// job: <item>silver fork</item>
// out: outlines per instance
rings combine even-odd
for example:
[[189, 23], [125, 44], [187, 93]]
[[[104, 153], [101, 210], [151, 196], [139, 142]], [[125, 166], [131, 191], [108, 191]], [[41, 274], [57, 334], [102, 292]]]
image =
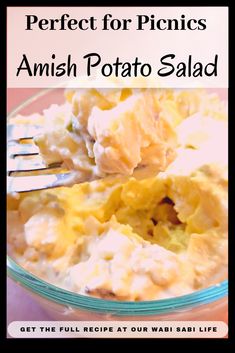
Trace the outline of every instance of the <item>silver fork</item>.
[[[53, 174], [21, 176], [22, 172], [43, 171], [50, 171], [50, 169], [61, 168], [62, 162], [46, 165], [42, 158], [40, 157], [38, 148], [35, 144], [27, 143], [22, 144], [20, 140], [29, 140], [31, 139], [43, 131], [42, 126], [24, 125], [13, 125], [9, 124], [7, 127], [7, 192], [12, 193], [16, 192], [18, 193], [51, 188], [62, 186], [71, 179], [71, 172]], [[29, 159], [24, 159], [20, 157], [33, 156]], [[13, 172], [15, 176], [11, 176]]]

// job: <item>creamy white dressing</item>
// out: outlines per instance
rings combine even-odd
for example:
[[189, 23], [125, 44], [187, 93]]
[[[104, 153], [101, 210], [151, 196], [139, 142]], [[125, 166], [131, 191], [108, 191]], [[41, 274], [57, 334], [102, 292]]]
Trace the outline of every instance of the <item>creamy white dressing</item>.
[[[69, 133], [65, 128], [70, 116], [71, 108], [69, 104], [62, 106], [53, 106], [44, 112], [44, 120], [52, 119], [43, 139], [42, 153], [48, 161], [61, 157], [66, 165], [77, 171], [77, 179], [83, 177], [90, 179], [104, 176], [108, 173], [130, 174], [143, 161], [157, 165], [156, 156], [164, 172], [159, 173], [157, 178], [171, 181], [169, 188], [179, 219], [184, 223], [193, 206], [185, 198], [187, 194], [182, 188], [187, 186], [187, 181], [194, 181], [188, 191], [189, 195], [193, 187], [198, 188], [205, 198], [199, 203], [192, 222], [186, 225], [190, 229], [190, 239], [187, 247], [179, 253], [175, 253], [157, 244], [144, 240], [129, 227], [121, 224], [113, 217], [103, 225], [93, 216], [84, 219], [84, 235], [67, 241], [65, 250], [58, 247], [65, 239], [69, 238], [68, 227], [63, 217], [66, 212], [66, 207], [59, 204], [54, 195], [49, 206], [38, 205], [32, 200], [33, 215], [28, 216], [27, 204], [8, 211], [9, 231], [8, 235], [9, 251], [16, 261], [26, 269], [47, 281], [61, 287], [81, 294], [117, 300], [150, 300], [166, 298], [186, 294], [222, 280], [227, 277], [227, 195], [226, 191], [228, 154], [227, 149], [228, 129], [226, 119], [218, 119], [198, 113], [184, 120], [175, 128], [178, 138], [177, 158], [166, 168], [169, 161], [165, 160], [169, 145], [162, 143], [161, 148], [153, 137], [154, 131], [151, 116], [148, 125], [142, 117], [123, 114], [138, 103], [138, 97], [134, 96], [121, 103], [121, 107], [114, 107], [104, 111], [99, 106], [92, 109], [86, 118], [84, 114], [77, 119], [79, 128], [84, 128], [80, 137], [75, 133]], [[93, 200], [106, 199], [106, 189], [102, 194], [93, 192]], [[9, 203], [20, 202], [19, 195], [11, 195], [12, 199]], [[109, 99], [112, 103], [120, 98], [116, 93]], [[152, 142], [162, 154], [157, 154], [155, 148], [148, 150]], [[204, 230], [196, 230], [199, 223], [203, 224]], [[95, 158], [95, 164], [90, 162], [90, 158]], [[174, 182], [177, 177], [184, 179]], [[195, 112], [195, 108], [191, 105], [190, 109]], [[212, 201], [216, 200], [215, 208]], [[107, 138], [110, 144], [106, 146]]]

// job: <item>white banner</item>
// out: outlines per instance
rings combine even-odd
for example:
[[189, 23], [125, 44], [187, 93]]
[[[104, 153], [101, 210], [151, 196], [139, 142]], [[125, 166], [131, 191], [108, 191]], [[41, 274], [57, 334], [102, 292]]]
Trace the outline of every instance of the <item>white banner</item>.
[[18, 338], [103, 338], [222, 338], [226, 336], [228, 332], [228, 328], [227, 324], [221, 321], [142, 321], [85, 321], [14, 321], [8, 325], [8, 332], [11, 337]]
[[60, 86], [79, 87], [121, 87], [125, 85], [131, 87], [139, 87], [192, 88], [196, 87], [215, 88], [228, 88], [228, 7], [95, 7], [45, 7], [8, 7], [7, 12], [7, 84], [9, 88], [23, 88], [32, 87], [43, 88]]

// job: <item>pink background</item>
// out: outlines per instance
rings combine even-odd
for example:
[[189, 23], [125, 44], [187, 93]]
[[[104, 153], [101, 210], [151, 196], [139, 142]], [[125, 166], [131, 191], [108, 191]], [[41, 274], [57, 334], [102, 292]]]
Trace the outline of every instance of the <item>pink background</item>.
[[[15, 283], [10, 279], [8, 279], [7, 284], [7, 325], [11, 322], [21, 320], [40, 320], [45, 321], [50, 319], [46, 313], [41, 308], [20, 286]], [[26, 99], [40, 91], [40, 89], [7, 89], [7, 109], [8, 113], [15, 108]]]

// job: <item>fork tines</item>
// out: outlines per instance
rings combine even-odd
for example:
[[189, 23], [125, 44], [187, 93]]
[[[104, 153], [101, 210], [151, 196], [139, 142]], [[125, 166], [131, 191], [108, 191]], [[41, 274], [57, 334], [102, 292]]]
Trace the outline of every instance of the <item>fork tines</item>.
[[[11, 124], [7, 126], [7, 187], [9, 193], [16, 192], [24, 192], [29, 191], [49, 188], [63, 185], [65, 179], [69, 177], [70, 173], [51, 174], [22, 176], [22, 172], [30, 172], [41, 171], [48, 172], [52, 169], [61, 167], [62, 163], [59, 162], [48, 165], [45, 163], [39, 154], [39, 150], [37, 146], [29, 141], [31, 143], [21, 143], [25, 140], [31, 140], [35, 136], [43, 131], [42, 126], [24, 125], [13, 125]], [[11, 176], [13, 172], [15, 176]]]

